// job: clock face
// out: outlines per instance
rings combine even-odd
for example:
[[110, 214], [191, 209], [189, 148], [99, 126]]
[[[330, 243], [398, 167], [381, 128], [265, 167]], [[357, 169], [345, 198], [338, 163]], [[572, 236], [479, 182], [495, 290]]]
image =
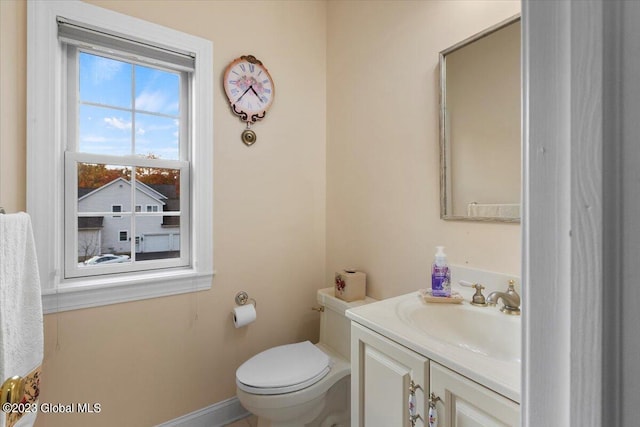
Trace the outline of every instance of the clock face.
[[243, 56], [235, 60], [227, 67], [224, 77], [224, 88], [232, 109], [235, 114], [239, 115], [242, 120], [249, 122], [254, 122], [264, 117], [274, 98], [274, 87], [273, 82], [266, 68], [254, 57], [250, 55], [248, 56]]

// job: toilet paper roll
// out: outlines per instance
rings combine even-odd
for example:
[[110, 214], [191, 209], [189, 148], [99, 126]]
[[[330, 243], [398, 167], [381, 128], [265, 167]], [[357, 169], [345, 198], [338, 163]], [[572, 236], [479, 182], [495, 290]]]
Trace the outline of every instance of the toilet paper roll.
[[253, 304], [246, 304], [246, 305], [235, 307], [233, 311], [233, 315], [234, 327], [239, 328], [245, 326], [250, 323], [256, 320], [257, 313]]

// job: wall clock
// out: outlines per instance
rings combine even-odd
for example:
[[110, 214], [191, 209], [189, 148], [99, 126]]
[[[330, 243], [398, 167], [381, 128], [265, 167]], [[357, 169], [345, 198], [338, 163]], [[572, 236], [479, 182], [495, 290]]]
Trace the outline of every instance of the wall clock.
[[257, 139], [256, 133], [249, 128], [253, 123], [264, 118], [274, 99], [274, 86], [273, 81], [268, 71], [261, 62], [252, 55], [246, 55], [232, 61], [225, 70], [223, 84], [232, 111], [248, 124], [242, 135], [242, 140], [247, 146], [251, 146]]

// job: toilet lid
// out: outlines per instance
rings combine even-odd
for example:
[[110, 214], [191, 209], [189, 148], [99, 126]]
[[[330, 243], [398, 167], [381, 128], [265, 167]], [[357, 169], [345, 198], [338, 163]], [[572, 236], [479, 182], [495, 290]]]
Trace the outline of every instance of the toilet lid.
[[330, 371], [330, 357], [308, 341], [300, 343], [278, 346], [259, 353], [241, 365], [236, 372], [236, 376], [238, 387], [251, 393], [260, 394], [275, 394], [291, 392], [310, 386], [325, 376]]

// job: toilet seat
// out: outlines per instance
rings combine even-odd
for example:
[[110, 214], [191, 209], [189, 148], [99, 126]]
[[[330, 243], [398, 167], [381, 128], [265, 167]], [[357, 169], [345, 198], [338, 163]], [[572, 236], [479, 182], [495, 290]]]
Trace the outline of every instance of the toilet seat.
[[310, 342], [306, 341], [300, 343], [278, 346], [264, 351], [254, 356], [239, 367], [236, 373], [236, 381], [238, 388], [249, 393], [267, 395], [289, 393], [303, 389], [312, 385], [319, 381], [329, 373], [331, 360], [329, 356]]

